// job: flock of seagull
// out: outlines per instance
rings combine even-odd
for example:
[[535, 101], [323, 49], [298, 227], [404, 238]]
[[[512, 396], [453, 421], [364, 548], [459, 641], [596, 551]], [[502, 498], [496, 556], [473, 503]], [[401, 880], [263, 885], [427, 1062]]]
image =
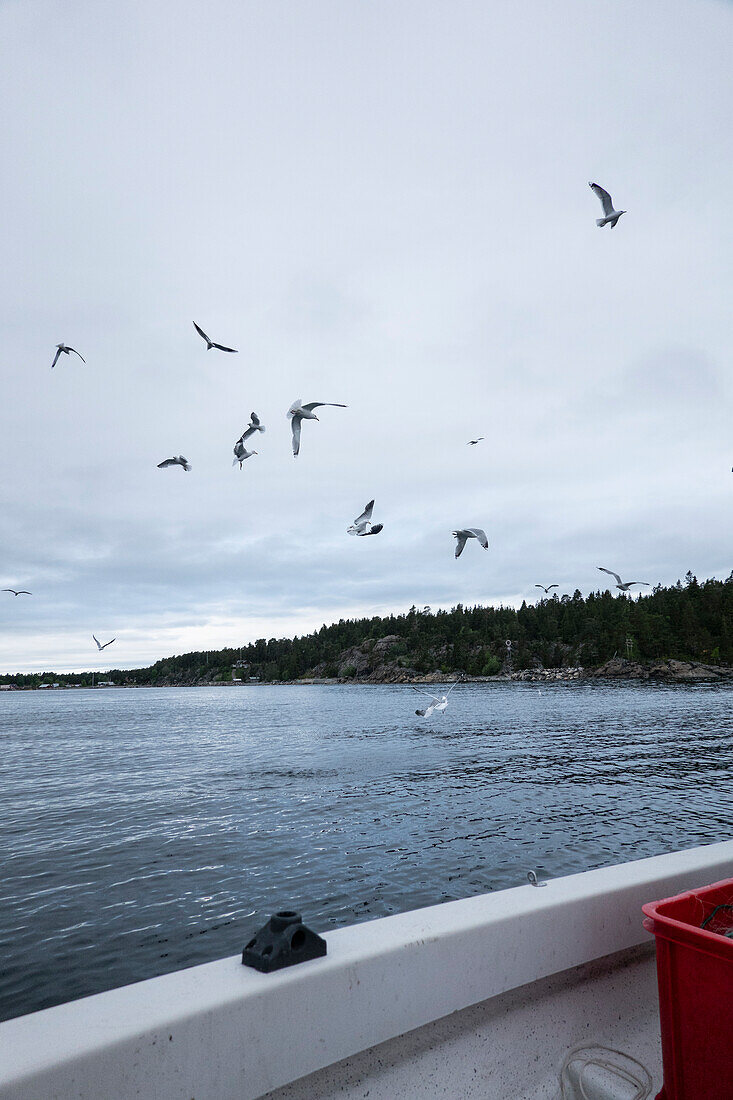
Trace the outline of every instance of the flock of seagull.
[[[285, 413], [291, 425], [293, 457], [297, 457], [300, 451], [302, 422], [306, 420], [319, 420], [316, 409], [326, 407], [347, 408], [345, 404], [330, 402], [303, 402], [298, 398]], [[245, 461], [259, 452], [248, 448], [247, 444], [250, 439], [266, 431], [258, 415], [252, 411], [249, 423], [233, 447], [233, 467], [238, 463], [241, 470]], [[598, 227], [609, 225], [614, 229], [625, 210], [616, 210], [609, 192], [596, 183], [590, 181], [589, 185], [601, 203], [603, 216], [595, 220]], [[383, 523], [372, 524], [372, 515], [375, 501], [371, 500], [346, 530], [349, 535], [363, 537], [379, 534], [383, 529]], [[484, 529], [471, 527], [454, 530], [456, 560], [461, 555], [468, 540], [474, 538], [485, 551], [490, 546]], [[431, 703], [415, 712], [422, 717], [428, 717], [435, 712], [443, 712], [448, 704], [448, 697], [458, 680], [443, 697], [427, 695]], [[214, 341], [194, 320], [193, 327], [206, 344], [207, 351], [215, 350], [236, 355], [239, 350]], [[160, 469], [179, 466], [187, 473], [193, 467], [184, 455], [180, 454], [165, 459], [157, 464]], [[596, 567], [601, 571], [615, 577], [616, 588], [626, 594], [635, 584], [648, 586], [648, 582], [632, 581], [624, 582], [618, 574], [604, 567]], [[62, 354], [73, 354], [86, 361], [76, 349], [62, 342], [56, 345], [56, 352], [50, 368], [55, 368]], [[32, 595], [30, 591], [7, 588], [1, 591], [17, 596]], [[93, 640], [100, 652], [113, 643], [115, 638], [103, 644], [92, 634]], [[544, 585], [536, 584], [547, 596], [558, 584]], [[486, 437], [480, 436], [467, 442], [467, 446], [477, 446]]]

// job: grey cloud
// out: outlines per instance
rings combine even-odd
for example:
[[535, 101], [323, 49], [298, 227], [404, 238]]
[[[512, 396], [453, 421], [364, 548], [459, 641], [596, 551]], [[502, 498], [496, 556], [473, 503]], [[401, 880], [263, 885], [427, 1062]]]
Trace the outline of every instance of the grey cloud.
[[[532, 584], [550, 575], [570, 591], [598, 586], [597, 563], [671, 582], [687, 569], [726, 575], [732, 542], [729, 349], [730, 268], [726, 177], [730, 174], [727, 40], [733, 16], [728, 6], [679, 0], [664, 13], [624, 0], [600, 34], [597, 12], [580, 0], [506, 8], [479, 2], [346, 5], [317, 0], [287, 10], [218, 0], [204, 10], [190, 0], [108, 7], [103, 24], [86, 2], [4, 6], [0, 94], [9, 108], [2, 117], [4, 237], [0, 425], [2, 577], [40, 592], [29, 608], [0, 604], [0, 668], [81, 667], [90, 622], [118, 634], [116, 662], [145, 663], [169, 652], [312, 629], [341, 615], [533, 597]], [[292, 460], [285, 410], [297, 398], [348, 402], [304, 428], [301, 456]], [[614, 232], [597, 230], [588, 179], [599, 178], [629, 211]], [[231, 448], [255, 408], [268, 428], [243, 472], [231, 469]], [[356, 548], [344, 528], [376, 496], [385, 532]], [[457, 524], [486, 527], [491, 552], [453, 559], [451, 532]], [[208, 354], [190, 325], [193, 319], [241, 350], [236, 357]], [[60, 339], [78, 348], [88, 361], [48, 367]], [[171, 453], [186, 453], [193, 471], [158, 471], [155, 464]], [[599, 122], [596, 87], [615, 110]]]

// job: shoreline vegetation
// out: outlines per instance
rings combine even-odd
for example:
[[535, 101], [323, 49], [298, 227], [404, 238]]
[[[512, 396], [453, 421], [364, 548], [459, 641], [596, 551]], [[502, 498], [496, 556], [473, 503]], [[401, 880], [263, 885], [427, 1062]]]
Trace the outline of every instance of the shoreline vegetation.
[[658, 682], [733, 681], [733, 572], [724, 582], [713, 579], [700, 582], [689, 572], [683, 582], [634, 598], [609, 591], [549, 597], [517, 608], [456, 605], [450, 611], [412, 608], [406, 614], [340, 621], [301, 638], [260, 640], [240, 648], [193, 652], [167, 658], [141, 669], [111, 669], [105, 672], [0, 674], [0, 690], [77, 687], [212, 686], [252, 684], [434, 683], [460, 679], [470, 682], [487, 682], [619, 679]]
[[[460, 675], [460, 683], [571, 682], [599, 680], [633, 680], [654, 683], [668, 683], [733, 682], [733, 667], [672, 659], [645, 663], [619, 658], [615, 658], [594, 669], [578, 668], [539, 668], [489, 676]], [[159, 683], [132, 683], [121, 681], [82, 682], [75, 677], [71, 683], [49, 678], [36, 684], [16, 685], [0, 682], [0, 691], [30, 691], [45, 688], [59, 690], [87, 688], [122, 688], [129, 689], [159, 687], [322, 686], [376, 686], [388, 684], [443, 684], [456, 678], [456, 674], [447, 674], [436, 671], [430, 674], [407, 677], [376, 679], [372, 677], [367, 679], [330, 677], [302, 677], [292, 680], [262, 680], [256, 677], [244, 679], [187, 681]]]

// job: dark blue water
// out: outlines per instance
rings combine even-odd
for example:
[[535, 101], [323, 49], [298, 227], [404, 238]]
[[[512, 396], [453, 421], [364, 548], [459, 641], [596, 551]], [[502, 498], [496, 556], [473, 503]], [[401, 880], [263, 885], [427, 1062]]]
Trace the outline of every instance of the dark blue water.
[[0, 959], [0, 1019], [239, 951], [253, 929], [278, 908], [297, 908], [318, 930], [526, 882], [529, 867], [549, 877], [730, 838], [733, 828], [733, 689], [713, 686], [515, 684], [461, 684], [445, 713], [424, 721], [414, 715], [420, 697], [405, 686], [253, 687], [4, 693], [0, 695]]

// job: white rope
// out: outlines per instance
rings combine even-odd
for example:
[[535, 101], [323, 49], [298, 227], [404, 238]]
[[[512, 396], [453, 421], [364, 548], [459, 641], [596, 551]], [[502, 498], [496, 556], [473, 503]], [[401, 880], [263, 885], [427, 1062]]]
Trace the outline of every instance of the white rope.
[[616, 1049], [593, 1044], [577, 1046], [568, 1051], [560, 1070], [561, 1100], [576, 1100], [574, 1089], [572, 1094], [566, 1093], [567, 1071], [571, 1063], [582, 1062], [578, 1074], [578, 1083], [580, 1090], [580, 1100], [595, 1100], [594, 1096], [586, 1091], [588, 1067], [596, 1067], [616, 1076], [618, 1080], [634, 1087], [635, 1091], [627, 1100], [643, 1100], [650, 1095], [652, 1087], [652, 1079], [646, 1068], [634, 1058]]

